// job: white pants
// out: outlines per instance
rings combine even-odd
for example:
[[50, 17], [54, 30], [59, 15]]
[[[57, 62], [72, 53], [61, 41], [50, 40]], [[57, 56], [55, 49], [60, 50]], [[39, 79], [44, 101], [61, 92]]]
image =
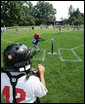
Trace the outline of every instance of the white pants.
[[33, 44], [36, 49], [36, 51], [39, 51], [39, 49], [37, 45]]

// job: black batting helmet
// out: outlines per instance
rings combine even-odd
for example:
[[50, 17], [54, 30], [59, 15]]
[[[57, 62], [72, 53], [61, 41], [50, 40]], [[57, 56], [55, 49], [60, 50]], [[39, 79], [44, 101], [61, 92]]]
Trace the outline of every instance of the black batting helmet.
[[7, 71], [12, 72], [24, 72], [28, 71], [31, 67], [32, 58], [32, 54], [29, 48], [29, 47], [26, 46], [26, 45], [18, 43], [14, 43], [14, 44], [7, 46], [3, 53], [3, 59], [4, 65]]

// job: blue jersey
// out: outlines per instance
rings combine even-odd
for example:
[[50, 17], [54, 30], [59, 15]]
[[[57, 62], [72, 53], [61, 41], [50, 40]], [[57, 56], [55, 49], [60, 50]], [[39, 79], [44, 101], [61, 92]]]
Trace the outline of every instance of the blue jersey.
[[41, 39], [33, 38], [33, 44], [37, 45], [40, 40]]

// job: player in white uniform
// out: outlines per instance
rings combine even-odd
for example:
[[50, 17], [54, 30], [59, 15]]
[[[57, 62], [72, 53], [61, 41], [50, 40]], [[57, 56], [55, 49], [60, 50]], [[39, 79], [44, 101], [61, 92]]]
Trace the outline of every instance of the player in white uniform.
[[7, 29], [4, 27], [5, 28], [1, 28], [1, 33], [5, 34]]
[[[7, 103], [16, 103], [14, 102], [21, 103], [39, 103], [39, 98], [45, 96], [48, 90], [46, 89], [46, 85], [44, 77], [45, 67], [40, 64], [38, 66], [38, 71], [32, 71], [34, 70], [31, 66], [32, 58], [32, 54], [28, 47], [25, 45], [17, 43], [18, 44], [13, 44], [7, 47], [4, 51], [3, 56], [3, 60], [5, 68], [1, 68], [6, 70], [2, 71], [1, 78], [1, 93], [4, 99]], [[13, 85], [13, 84], [16, 82], [16, 85], [14, 90]], [[21, 77], [16, 78], [19, 76], [20, 76], [21, 74]], [[36, 75], [38, 74], [39, 76]], [[11, 75], [10, 77], [8, 76]], [[17, 80], [17, 82], [16, 79], [17, 78]], [[13, 91], [15, 90], [15, 92]]]

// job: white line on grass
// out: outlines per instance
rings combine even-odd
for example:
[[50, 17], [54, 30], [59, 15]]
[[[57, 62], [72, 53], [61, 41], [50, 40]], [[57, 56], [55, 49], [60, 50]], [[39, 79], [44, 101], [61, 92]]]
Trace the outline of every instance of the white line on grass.
[[40, 60], [44, 61], [45, 59], [45, 55], [46, 49], [44, 49], [43, 53], [43, 57], [39, 58], [35, 58], [32, 60]]
[[83, 44], [77, 47], [71, 49], [74, 49], [79, 48], [85, 45]]
[[[73, 49], [79, 48], [83, 46], [84, 46], [84, 44], [77, 47], [69, 49], [71, 48], [60, 48], [58, 49], [59, 57], [61, 61], [75, 61], [73, 62], [78, 61], [82, 61]], [[71, 50], [77, 58], [79, 60], [67, 60], [63, 59], [63, 56], [62, 58], [61, 54], [60, 50]]]

